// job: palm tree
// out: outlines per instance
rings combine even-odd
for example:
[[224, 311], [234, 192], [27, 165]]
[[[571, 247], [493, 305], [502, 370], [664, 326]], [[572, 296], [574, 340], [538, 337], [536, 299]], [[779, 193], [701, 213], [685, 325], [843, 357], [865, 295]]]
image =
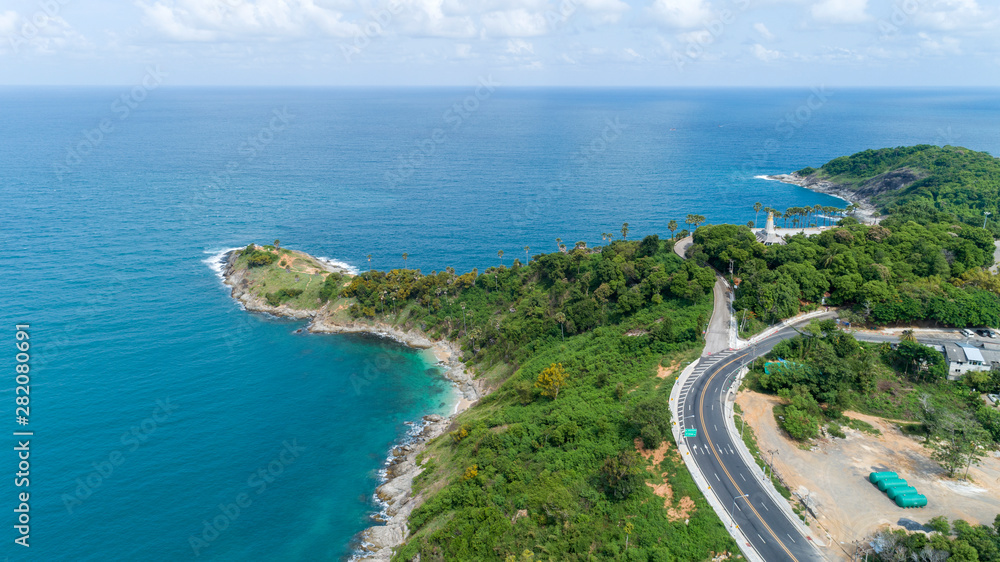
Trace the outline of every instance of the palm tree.
[[405, 268], [405, 264], [408, 258], [408, 253], [405, 253], [405, 251], [402, 255], [403, 261], [404, 259], [404, 270]]
[[561, 332], [561, 336], [564, 341], [564, 328], [563, 326], [566, 320], [565, 314], [561, 312], [557, 312], [553, 318], [560, 324]]
[[561, 238], [556, 237], [558, 238], [556, 238], [557, 245], [557, 249], [561, 248]]
[[371, 270], [371, 266], [372, 254], [368, 254], [367, 256], [367, 260], [369, 264], [369, 270]]
[[502, 249], [498, 251], [498, 256], [500, 259], [500, 264], [502, 268], [502, 258], [504, 254], [504, 252]]
[[672, 242], [674, 239], [674, 234], [678, 227], [677, 221], [673, 219], [668, 222], [668, 230], [670, 230], [672, 234], [671, 238]]
[[900, 337], [901, 342], [915, 342], [917, 341], [915, 337], [914, 331], [912, 329], [902, 330]]
[[627, 239], [627, 235], [629, 231], [629, 225], [626, 221], [621, 228], [622, 235], [623, 239]]
[[280, 241], [279, 239], [275, 239], [274, 241], [274, 245], [276, 248], [276, 249], [280, 250]]
[[783, 227], [787, 228], [787, 221], [792, 215], [791, 210], [786, 210], [783, 214], [782, 219], [783, 217]]
[[524, 245], [524, 249], [526, 256], [526, 260], [525, 264], [527, 265], [530, 261], [529, 255], [530, 247], [526, 245], [525, 247]]
[[755, 211], [755, 217], [752, 228], [755, 228], [757, 219], [759, 215], [759, 213], [763, 206], [761, 202], [758, 202], [754, 203], [753, 207]]

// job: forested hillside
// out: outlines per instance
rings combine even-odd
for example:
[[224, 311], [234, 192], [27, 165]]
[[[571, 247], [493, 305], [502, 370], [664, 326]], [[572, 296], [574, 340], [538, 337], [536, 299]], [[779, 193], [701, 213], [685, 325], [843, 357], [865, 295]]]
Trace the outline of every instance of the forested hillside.
[[[417, 270], [368, 271], [352, 278], [330, 273], [318, 291], [318, 298], [352, 316], [421, 330], [433, 337], [460, 342], [465, 361], [498, 390], [458, 417], [451, 433], [430, 443], [420, 459], [424, 468], [414, 487], [427, 501], [410, 515], [411, 537], [395, 558], [408, 561], [419, 552], [422, 560], [530, 560], [532, 556], [555, 560], [623, 559], [650, 560], [703, 560], [738, 549], [691, 479], [672, 442], [669, 394], [677, 371], [700, 354], [703, 330], [711, 313], [714, 272], [673, 254], [672, 243], [653, 235], [639, 241], [615, 240], [598, 249], [579, 243], [560, 252], [532, 256], [529, 265], [517, 260], [485, 270], [458, 274], [450, 269], [424, 274]], [[275, 280], [266, 289], [277, 291]]]
[[986, 269], [993, 263], [995, 220], [982, 229], [984, 210], [995, 210], [1000, 179], [1000, 160], [961, 148], [921, 146], [866, 151], [830, 161], [818, 170], [807, 167], [798, 174], [832, 181], [872, 197], [886, 213], [878, 225], [865, 225], [850, 217], [838, 220], [839, 227], [814, 236], [790, 236], [787, 245], [764, 246], [756, 241], [749, 227], [730, 225], [705, 226], [696, 230], [692, 255], [698, 262], [711, 264], [723, 272], [731, 269], [739, 280], [734, 306], [743, 326], [759, 327], [794, 315], [806, 308], [822, 304], [846, 307], [842, 315], [855, 322], [910, 323], [927, 320], [943, 326], [1000, 326], [1000, 279]]
[[[1000, 209], [1000, 160], [984, 152], [976, 152], [965, 148], [949, 146], [918, 145], [914, 146], [869, 150], [833, 159], [818, 169], [806, 168], [797, 173], [812, 180], [825, 180], [853, 190], [863, 197], [867, 197], [885, 213], [890, 213], [921, 221], [940, 222], [941, 212], [967, 224], [982, 226], [985, 210], [995, 217]], [[1000, 226], [995, 222], [986, 225], [995, 235], [1000, 234]]]

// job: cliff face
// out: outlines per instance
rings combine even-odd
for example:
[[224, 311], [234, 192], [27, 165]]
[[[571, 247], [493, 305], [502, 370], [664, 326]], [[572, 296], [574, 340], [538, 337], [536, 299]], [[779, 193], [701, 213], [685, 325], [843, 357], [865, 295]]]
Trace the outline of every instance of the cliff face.
[[862, 197], [875, 197], [882, 194], [891, 192], [904, 190], [914, 183], [928, 176], [928, 172], [909, 168], [900, 168], [873, 177], [862, 182], [857, 188], [856, 193]]

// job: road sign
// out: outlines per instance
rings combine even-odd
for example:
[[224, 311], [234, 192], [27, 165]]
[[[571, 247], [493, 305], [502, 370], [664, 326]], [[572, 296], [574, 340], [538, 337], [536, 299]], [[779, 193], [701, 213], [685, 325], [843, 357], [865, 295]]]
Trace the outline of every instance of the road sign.
[[684, 436], [687, 437], [695, 437], [697, 434], [697, 429], [693, 428], [689, 428], [684, 430]]

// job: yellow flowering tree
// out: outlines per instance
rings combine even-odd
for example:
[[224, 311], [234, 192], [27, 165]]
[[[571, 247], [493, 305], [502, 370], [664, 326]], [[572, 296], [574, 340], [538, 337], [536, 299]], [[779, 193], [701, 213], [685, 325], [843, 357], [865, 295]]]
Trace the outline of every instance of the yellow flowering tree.
[[561, 363], [553, 363], [539, 374], [535, 386], [540, 389], [542, 394], [556, 399], [560, 390], [565, 386], [568, 376]]

